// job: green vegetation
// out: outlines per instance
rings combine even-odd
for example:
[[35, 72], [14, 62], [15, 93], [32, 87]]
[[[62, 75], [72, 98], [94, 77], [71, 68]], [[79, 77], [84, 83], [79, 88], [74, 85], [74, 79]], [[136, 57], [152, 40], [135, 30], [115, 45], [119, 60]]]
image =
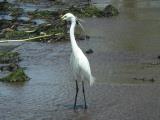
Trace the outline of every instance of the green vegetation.
[[39, 0], [17, 0], [17, 2], [23, 2], [32, 3], [36, 3], [41, 1]]
[[[60, 9], [57, 11], [42, 11], [41, 9], [30, 12], [25, 13], [24, 18], [24, 20], [22, 15], [22, 19], [18, 19], [19, 16], [23, 14], [24, 10], [20, 8], [19, 8], [12, 4], [6, 1], [2, 2], [0, 2], [0, 10], [9, 16], [12, 16], [11, 19], [5, 20], [0, 20], [0, 36], [1, 40], [5, 39], [30, 41], [49, 42], [55, 42], [60, 41], [69, 40], [69, 37], [67, 31], [67, 22], [60, 20], [60, 16], [66, 14], [64, 13], [70, 12], [79, 17], [106, 17], [115, 16], [119, 14], [118, 10], [111, 5], [106, 6], [104, 10], [100, 10], [95, 6], [91, 4], [90, 4], [83, 6], [72, 6], [67, 9]], [[0, 78], [0, 81], [9, 82], [21, 82], [29, 80], [29, 79], [25, 74], [23, 69], [19, 67], [18, 63], [20, 60], [19, 53], [15, 52], [4, 52], [0, 51], [0, 63], [1, 65], [0, 70], [3, 71], [7, 71], [11, 73], [4, 78]], [[16, 2], [25, 2], [38, 3], [41, 1], [39, 0], [19, 0]], [[75, 34], [77, 39], [83, 39], [80, 31], [77, 30]], [[34, 21], [34, 19], [44, 19], [45, 22], [42, 22], [42, 24], [39, 24]], [[61, 0], [53, 0], [54, 5], [55, 4], [61, 4]], [[89, 50], [85, 52], [91, 53], [94, 51], [90, 50]], [[25, 17], [29, 19], [26, 20]]]
[[21, 15], [23, 13], [23, 9], [15, 7], [13, 4], [9, 3], [4, 1], [5, 2], [0, 2], [0, 11], [9, 12], [10, 12], [11, 15], [15, 17]]
[[11, 11], [11, 16], [16, 17], [17, 17], [23, 13], [23, 9], [19, 8], [12, 8], [8, 9]]
[[2, 1], [4, 2], [0, 2], [0, 11], [6, 11], [13, 7], [14, 7], [14, 5], [10, 3], [6, 2], [8, 1]]
[[83, 17], [94, 17], [92, 16], [99, 17], [106, 17], [115, 16], [119, 14], [118, 10], [114, 7], [111, 5], [106, 6], [104, 10], [101, 10], [96, 7], [97, 6], [91, 5], [88, 5], [84, 6], [72, 6], [67, 10], [63, 12], [65, 13], [70, 12], [75, 14], [76, 16]]
[[96, 7], [92, 5], [86, 5], [88, 6], [80, 7], [71, 6], [66, 12], [70, 12], [75, 14], [76, 16], [83, 17], [91, 17], [95, 16], [100, 17], [102, 16], [102, 11], [100, 10]]
[[42, 11], [28, 12], [28, 14], [33, 18], [41, 18], [48, 19], [54, 17], [55, 13], [51, 11], [45, 10], [47, 11]]
[[30, 80], [29, 79], [26, 74], [25, 74], [23, 69], [22, 68], [18, 68], [18, 69], [11, 73], [7, 76], [2, 78], [0, 78], [0, 81], [5, 82], [22, 82]]
[[[40, 3], [42, 1], [40, 0], [17, 0], [17, 2], [32, 3]], [[49, 0], [54, 2], [52, 3], [59, 4], [65, 4], [61, 1], [63, 0], [51, 0]]]
[[10, 64], [1, 65], [0, 67], [0, 71], [10, 71], [10, 72], [14, 71], [19, 68], [19, 65], [16, 63], [8, 63]]
[[23, 69], [19, 67], [18, 62], [20, 60], [19, 55], [19, 53], [15, 52], [4, 52], [0, 51], [0, 64], [2, 64], [0, 68], [1, 71], [8, 71], [11, 73], [5, 77], [1, 78], [0, 77], [0, 81], [5, 82], [23, 82], [29, 80], [29, 79], [26, 74], [25, 74]]
[[5, 33], [5, 39], [22, 39], [30, 37], [30, 33], [24, 32], [26, 31], [9, 31]]
[[6, 52], [2, 51], [4, 52], [0, 51], [0, 63], [12, 63], [17, 62], [21, 59], [19, 57], [19, 53], [17, 52]]
[[[50, 41], [51, 42], [57, 41], [68, 40], [67, 28], [66, 27], [66, 22], [60, 20], [60, 16], [66, 14], [64, 13], [70, 12], [79, 17], [107, 17], [114, 16], [119, 14], [118, 10], [111, 5], [106, 6], [104, 10], [99, 9], [95, 6], [91, 4], [86, 5], [82, 6], [83, 5], [76, 6], [72, 6], [67, 9], [60, 9], [57, 11], [50, 11], [46, 10], [46, 11], [41, 10], [41, 9], [30, 12], [24, 13], [28, 15], [26, 15], [27, 20], [23, 20], [18, 19], [18, 16], [24, 11], [20, 8], [16, 8], [13, 4], [6, 2], [0, 2], [0, 10], [10, 12], [8, 13], [12, 13], [8, 15], [13, 15], [15, 19], [9, 20], [0, 20], [0, 27], [1, 31], [0, 36], [1, 39], [10, 40], [18, 40], [35, 41], [39, 41], [46, 42]], [[19, 2], [29, 2], [33, 3], [36, 2], [40, 2], [40, 0], [19, 0]], [[34, 19], [40, 19], [38, 20], [44, 19], [42, 20], [46, 21], [39, 24], [34, 21]], [[76, 37], [81, 38], [81, 34], [77, 33], [76, 32]], [[53, 2], [62, 2], [58, 0], [57, 0], [53, 0]]]
[[6, 40], [9, 39], [23, 40], [30, 41], [49, 41], [47, 40], [52, 39], [54, 43], [54, 41], [62, 40], [62, 37], [64, 41], [65, 39], [66, 41], [68, 34], [66, 34], [66, 32], [65, 23], [63, 21], [59, 20], [56, 21], [55, 20], [53, 24], [44, 24], [40, 25], [36, 28], [33, 28], [36, 30], [28, 31], [21, 31], [15, 30], [11, 29], [13, 30], [8, 30], [7, 32], [7, 29], [4, 33], [6, 34], [2, 34], [1, 38], [5, 38]]
[[[0, 20], [0, 30], [5, 31], [3, 30], [11, 26], [12, 25], [12, 21], [6, 20]], [[1, 38], [3, 36], [4, 38], [4, 35], [1, 31], [0, 36]]]

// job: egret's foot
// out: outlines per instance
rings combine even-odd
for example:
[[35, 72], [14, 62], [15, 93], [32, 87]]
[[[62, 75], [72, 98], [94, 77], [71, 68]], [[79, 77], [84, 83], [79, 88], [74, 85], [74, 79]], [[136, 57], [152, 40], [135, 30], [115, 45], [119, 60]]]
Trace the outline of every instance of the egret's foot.
[[[76, 105], [75, 107], [74, 105], [74, 110], [81, 109], [85, 109], [83, 108], [87, 109], [82, 105]], [[87, 107], [87, 106], [86, 105], [86, 107]]]
[[74, 110], [78, 109], [77, 108], [74, 104]]
[[84, 108], [87, 109], [88, 109], [88, 106], [86, 104]]

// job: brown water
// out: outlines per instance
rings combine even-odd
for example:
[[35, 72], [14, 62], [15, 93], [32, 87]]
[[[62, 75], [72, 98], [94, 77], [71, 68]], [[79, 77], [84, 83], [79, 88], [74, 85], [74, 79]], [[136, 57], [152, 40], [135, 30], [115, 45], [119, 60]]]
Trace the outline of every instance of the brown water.
[[[160, 88], [159, 84], [160, 80], [160, 66], [157, 57], [160, 53], [159, 41], [160, 37], [160, 13], [159, 15], [160, 7], [160, 2], [157, 0], [147, 0], [149, 1], [141, 0], [134, 1], [128, 0], [112, 0], [109, 2], [98, 1], [94, 1], [101, 9], [105, 4], [112, 3], [120, 10], [120, 15], [112, 18], [86, 18], [84, 23], [87, 33], [91, 36], [90, 40], [85, 41], [81, 41], [78, 43], [84, 51], [91, 47], [95, 53], [87, 55], [90, 61], [93, 74], [96, 78], [96, 83], [92, 88], [86, 83], [86, 88], [87, 100], [89, 109], [86, 111], [83, 110], [83, 99], [81, 91], [80, 92], [78, 100], [78, 109], [76, 112], [72, 110], [74, 100], [75, 88], [75, 84], [72, 80], [72, 75], [69, 64], [69, 58], [71, 50], [69, 42], [52, 44], [36, 43], [25, 43], [13, 50], [15, 50], [20, 52], [23, 59], [21, 66], [26, 68], [26, 72], [31, 79], [30, 81], [23, 84], [14, 84], [0, 83], [0, 120], [107, 120], [160, 120], [160, 94], [159, 92]], [[153, 78], [155, 82], [149, 80]]]

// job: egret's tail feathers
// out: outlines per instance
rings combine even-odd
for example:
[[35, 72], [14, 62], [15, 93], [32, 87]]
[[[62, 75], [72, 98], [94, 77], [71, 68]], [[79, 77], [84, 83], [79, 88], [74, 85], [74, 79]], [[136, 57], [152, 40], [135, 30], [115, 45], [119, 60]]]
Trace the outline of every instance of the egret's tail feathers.
[[95, 77], [91, 76], [90, 79], [90, 86], [92, 86], [93, 85], [95, 81]]

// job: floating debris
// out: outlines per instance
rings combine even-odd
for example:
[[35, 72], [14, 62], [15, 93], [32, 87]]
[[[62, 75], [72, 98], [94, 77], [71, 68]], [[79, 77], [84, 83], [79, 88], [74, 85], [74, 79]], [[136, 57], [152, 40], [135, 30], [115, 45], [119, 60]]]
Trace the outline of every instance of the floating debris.
[[144, 78], [132, 78], [135, 80], [139, 80], [144, 82], [147, 81], [151, 82], [155, 82], [155, 79], [153, 78], [148, 79]]
[[[8, 42], [12, 40], [19, 41], [28, 41], [49, 42], [53, 42], [69, 40], [68, 37], [66, 23], [63, 21], [59, 19], [61, 15], [66, 13], [67, 12], [71, 12], [77, 16], [82, 17], [108, 17], [118, 15], [118, 10], [111, 5], [106, 6], [104, 10], [101, 10], [97, 8], [97, 7], [93, 5], [88, 3], [87, 5], [79, 5], [75, 6], [73, 5], [67, 8], [63, 4], [64, 8], [62, 9], [57, 9], [54, 11], [50, 11], [46, 4], [42, 5], [43, 4], [35, 4], [41, 2], [38, 0], [19, 0], [17, 1], [21, 3], [16, 4], [7, 2], [9, 1], [0, 2], [0, 9], [4, 14], [5, 12], [5, 16], [0, 16], [0, 38], [1, 40]], [[88, 38], [86, 37], [85, 39], [85, 35], [79, 34], [77, 30], [75, 33], [77, 39], [84, 40]], [[36, 9], [33, 11], [25, 11], [25, 7], [24, 9], [23, 6], [25, 1], [25, 6], [29, 9], [31, 8], [29, 7]], [[53, 4], [61, 2], [58, 0], [53, 0]], [[45, 33], [45, 35], [43, 38], [41, 33]], [[52, 3], [51, 0], [50, 3]], [[50, 23], [50, 25], [47, 24]], [[32, 32], [27, 32], [30, 31]]]
[[8, 71], [10, 72], [9, 75], [5, 76], [7, 77], [0, 78], [0, 81], [7, 82], [21, 82], [29, 80], [29, 79], [26, 74], [25, 74], [23, 69], [18, 65], [18, 63], [20, 60], [19, 53], [17, 52], [4, 52], [0, 51], [0, 71]]

